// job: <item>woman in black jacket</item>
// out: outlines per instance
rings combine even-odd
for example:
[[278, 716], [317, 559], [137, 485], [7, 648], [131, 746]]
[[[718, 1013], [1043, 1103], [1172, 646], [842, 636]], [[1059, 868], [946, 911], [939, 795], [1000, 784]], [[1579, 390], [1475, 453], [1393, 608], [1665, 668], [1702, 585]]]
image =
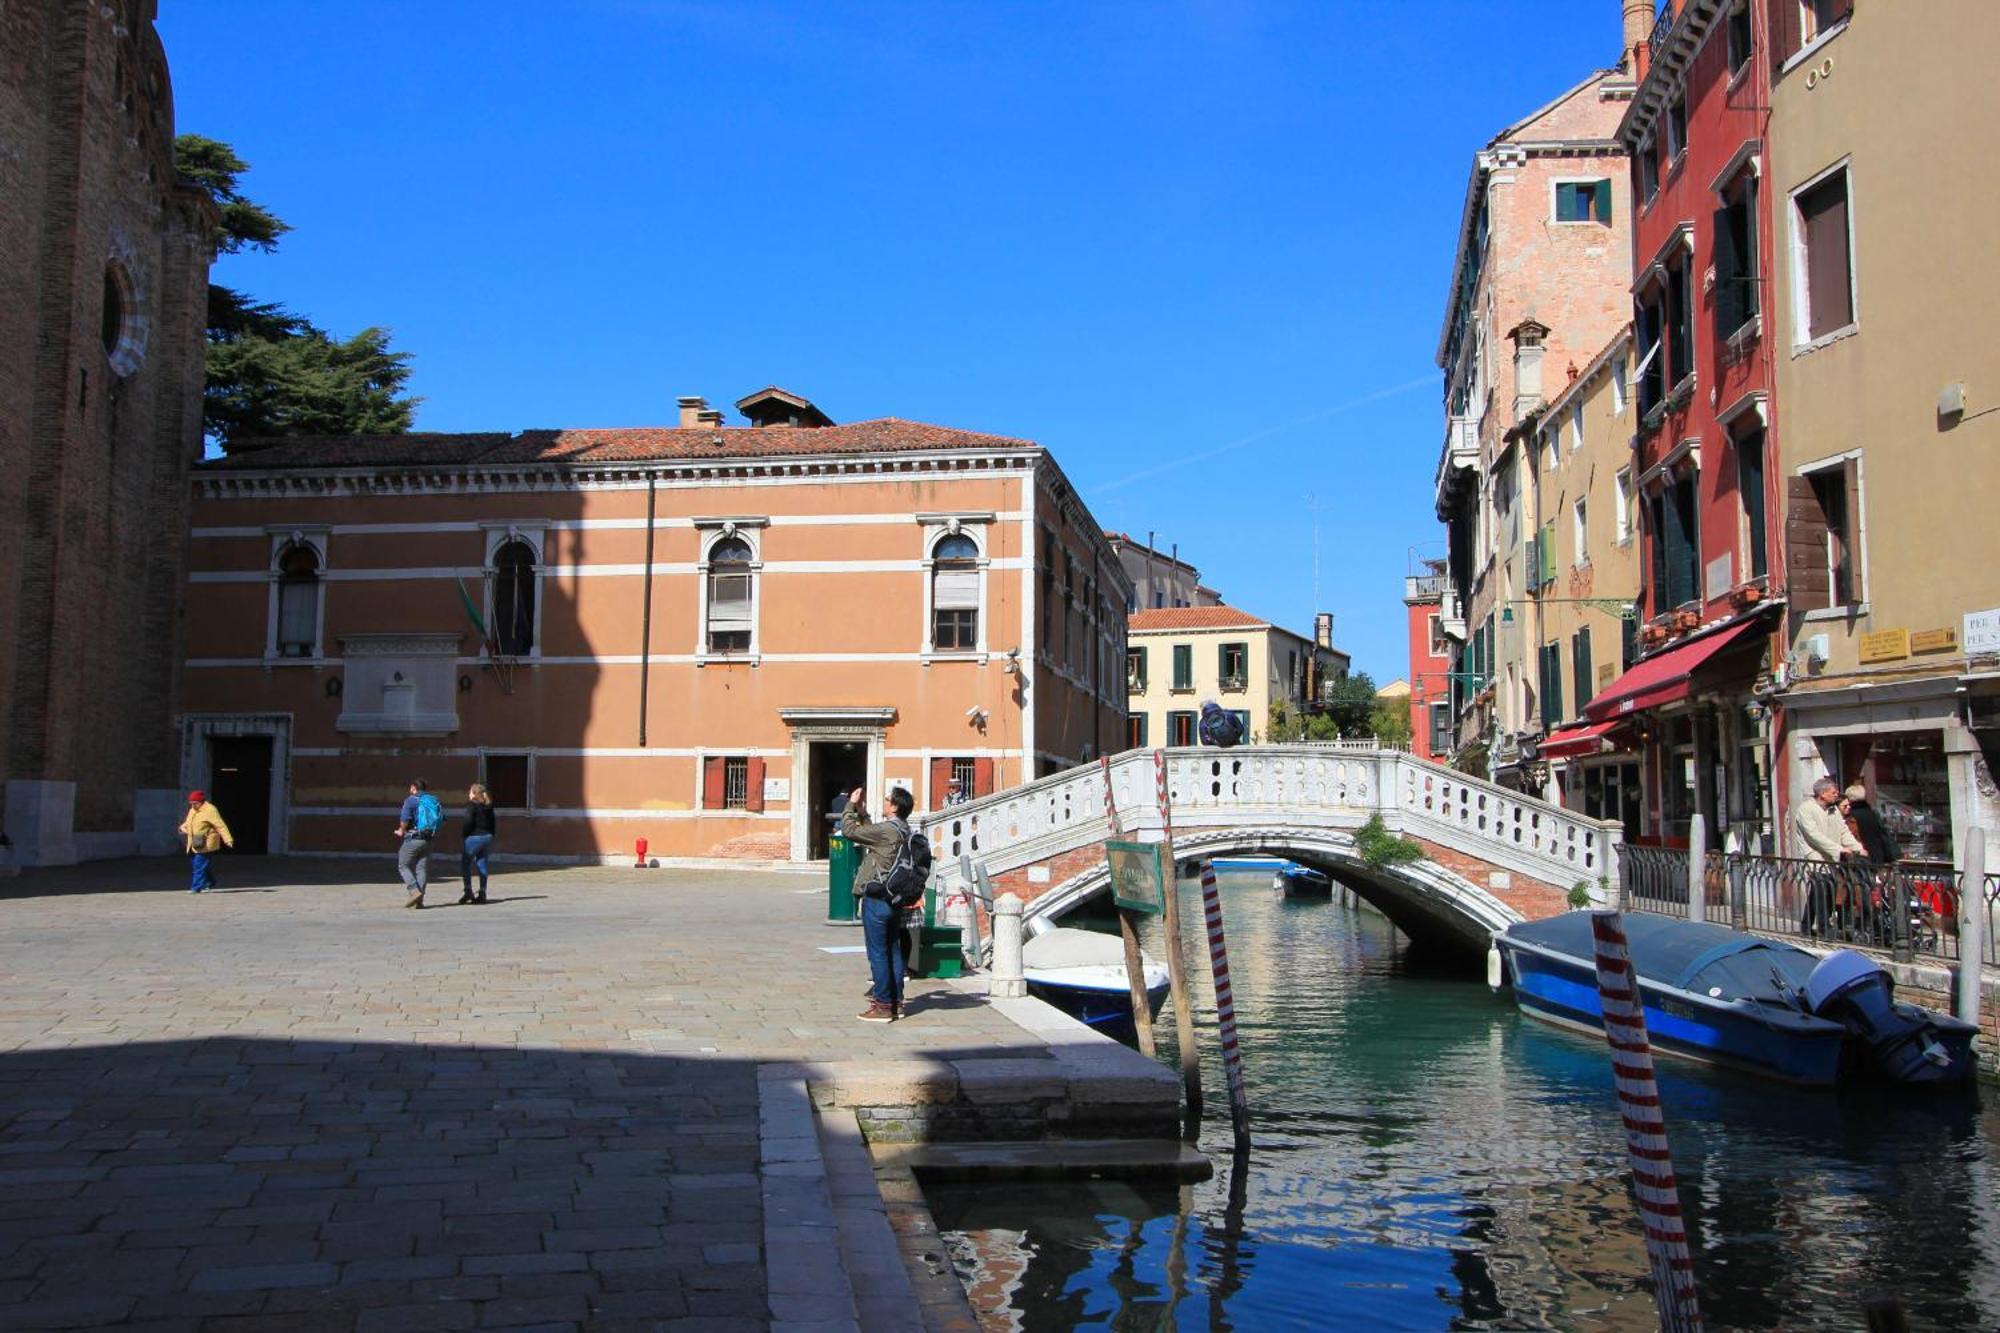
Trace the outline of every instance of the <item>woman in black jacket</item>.
[[1900, 845], [1879, 814], [1868, 801], [1865, 787], [1858, 782], [1845, 788], [1844, 795], [1848, 804], [1847, 814], [1854, 833], [1866, 851], [1869, 861], [1886, 866], [1895, 864], [1902, 856]]
[[[463, 890], [459, 904], [487, 902], [488, 871], [488, 856], [494, 840], [496, 824], [490, 796], [484, 785], [475, 783], [470, 788], [463, 818], [463, 838], [461, 864]], [[472, 877], [475, 867], [480, 880], [476, 898], [472, 888]]]

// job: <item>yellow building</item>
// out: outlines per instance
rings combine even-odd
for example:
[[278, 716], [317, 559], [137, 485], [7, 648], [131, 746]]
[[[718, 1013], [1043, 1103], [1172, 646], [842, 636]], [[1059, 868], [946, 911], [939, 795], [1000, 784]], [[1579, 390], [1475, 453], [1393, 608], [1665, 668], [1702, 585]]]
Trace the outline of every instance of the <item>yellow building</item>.
[[1246, 741], [1265, 738], [1272, 705], [1282, 700], [1301, 710], [1310, 707], [1325, 686], [1346, 677], [1349, 657], [1330, 646], [1331, 617], [1319, 617], [1317, 644], [1226, 604], [1137, 611], [1130, 616], [1127, 629], [1128, 747], [1195, 746], [1201, 705], [1211, 700], [1243, 721]]
[[1910, 857], [1957, 863], [1969, 826], [2000, 827], [1991, 769], [2000, 740], [2000, 545], [1993, 505], [2000, 488], [2000, 349], [1988, 322], [2000, 298], [1990, 207], [2000, 195], [1990, 161], [1990, 127], [2000, 124], [2000, 90], [1983, 61], [2000, 36], [2000, 9], [1986, 0], [1929, 0], [1918, 23], [1893, 5], [1832, 6], [1825, 22], [1778, 34], [1768, 142], [1774, 249], [1767, 336], [1784, 353], [1777, 357], [1778, 493], [1783, 502], [1789, 656], [1776, 670], [1784, 741], [1778, 792], [1789, 809], [1822, 774], [1866, 783]]

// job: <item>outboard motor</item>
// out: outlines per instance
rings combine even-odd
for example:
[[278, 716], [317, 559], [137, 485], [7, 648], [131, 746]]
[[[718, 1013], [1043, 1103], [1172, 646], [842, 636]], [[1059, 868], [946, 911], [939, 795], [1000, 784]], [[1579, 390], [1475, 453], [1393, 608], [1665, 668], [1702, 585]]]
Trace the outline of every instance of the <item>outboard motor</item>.
[[[1892, 975], [1872, 959], [1849, 949], [1827, 955], [1808, 975], [1805, 990], [1810, 1012], [1845, 1026], [1873, 1072], [1892, 1081], [1907, 1083], [1959, 1082], [1968, 1070], [1965, 1056], [1949, 1048], [1967, 1043], [1955, 1033], [1941, 1031], [1938, 1018], [1920, 1009], [1894, 1002]], [[1959, 1027], [1953, 1019], [1941, 1021]]]

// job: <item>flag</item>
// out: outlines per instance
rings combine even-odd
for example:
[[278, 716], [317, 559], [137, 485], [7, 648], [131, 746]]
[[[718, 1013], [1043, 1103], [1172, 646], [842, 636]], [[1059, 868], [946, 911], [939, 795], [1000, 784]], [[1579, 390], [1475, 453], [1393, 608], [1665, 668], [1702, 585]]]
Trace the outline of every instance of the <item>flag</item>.
[[455, 576], [455, 581], [466, 613], [488, 655], [498, 656], [498, 646], [489, 632], [481, 615], [463, 584], [462, 576]]

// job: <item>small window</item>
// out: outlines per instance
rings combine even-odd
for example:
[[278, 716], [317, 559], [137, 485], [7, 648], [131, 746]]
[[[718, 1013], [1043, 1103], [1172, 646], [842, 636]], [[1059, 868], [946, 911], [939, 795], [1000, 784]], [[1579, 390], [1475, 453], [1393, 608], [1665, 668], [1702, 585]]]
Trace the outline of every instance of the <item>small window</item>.
[[1429, 750], [1433, 757], [1450, 753], [1451, 747], [1451, 711], [1449, 702], [1438, 702], [1429, 705]]
[[1639, 412], [1648, 417], [1665, 401], [1667, 383], [1664, 351], [1665, 303], [1660, 285], [1655, 283], [1641, 296], [1635, 315], [1635, 337], [1639, 358], [1635, 370]]
[[532, 756], [525, 753], [486, 753], [481, 756], [481, 779], [495, 807], [510, 810], [526, 810], [531, 808], [530, 780]]
[[1573, 505], [1573, 517], [1574, 565], [1581, 566], [1589, 564], [1587, 502], [1585, 498], [1578, 498]]
[[1849, 17], [1852, 9], [1852, 0], [1801, 0], [1802, 35], [1805, 42], [1810, 43], [1826, 35], [1832, 28]]
[[127, 301], [123, 283], [115, 266], [107, 265], [104, 275], [100, 332], [103, 349], [108, 356], [116, 353], [123, 335]]
[[535, 552], [527, 542], [516, 539], [501, 544], [494, 553], [493, 600], [494, 623], [489, 627], [492, 640], [501, 654], [517, 657], [529, 654], [535, 643]]
[[1753, 40], [1749, 0], [1743, 0], [1731, 10], [1726, 21], [1727, 29], [1727, 51], [1728, 67], [1732, 77], [1743, 69], [1752, 55]]
[[1574, 453], [1581, 448], [1584, 441], [1584, 414], [1582, 402], [1578, 402], [1572, 408], [1569, 421], [1570, 451]]
[[956, 756], [950, 760], [950, 785], [947, 791], [947, 800], [966, 801], [980, 794], [979, 789], [977, 760], [970, 756]]
[[1716, 335], [1720, 340], [1731, 337], [1759, 313], [1757, 254], [1755, 176], [1746, 170], [1723, 192], [1723, 205], [1714, 215], [1713, 259], [1715, 282], [1713, 305]]
[[1614, 415], [1623, 413], [1627, 405], [1629, 386], [1629, 372], [1626, 354], [1620, 353], [1613, 358], [1610, 364], [1610, 374], [1613, 410]]
[[1680, 385], [1693, 371], [1691, 263], [1683, 251], [1668, 268], [1666, 280], [1666, 298], [1668, 373], [1668, 387]]
[[1223, 643], [1219, 649], [1219, 677], [1221, 689], [1239, 692], [1247, 687], [1247, 643]]
[[1449, 651], [1449, 641], [1443, 632], [1441, 616], [1433, 612], [1427, 618], [1429, 648], [1431, 656], [1447, 656]]
[[963, 534], [951, 534], [940, 539], [933, 548], [933, 647], [938, 651], [972, 651], [978, 646], [979, 550], [972, 538]]
[[1674, 99], [1667, 110], [1665, 145], [1668, 162], [1676, 161], [1687, 148], [1686, 98], [1683, 93]]
[[1172, 688], [1178, 691], [1193, 690], [1192, 645], [1173, 645], [1173, 663]]
[[1618, 469], [1614, 479], [1616, 539], [1622, 543], [1630, 539], [1632, 532], [1633, 481], [1630, 467]]
[[1848, 175], [1844, 167], [1795, 196], [1795, 275], [1800, 304], [1797, 320], [1805, 336], [1799, 342], [1811, 342], [1853, 325], [1855, 309], [1849, 231]]
[[723, 809], [746, 809], [748, 804], [749, 761], [746, 756], [731, 756], [724, 759], [723, 770], [724, 789], [722, 805]]
[[1764, 449], [1764, 431], [1759, 427], [1750, 430], [1735, 440], [1738, 468], [1739, 492], [1744, 521], [1743, 533], [1747, 559], [1741, 563], [1754, 579], [1764, 577], [1768, 571]]
[[742, 537], [729, 536], [715, 543], [709, 551], [708, 596], [706, 636], [709, 653], [724, 655], [749, 652], [751, 641], [753, 592], [753, 550]]
[[1148, 716], [1142, 712], [1128, 715], [1127, 726], [1127, 749], [1145, 748], [1148, 743]]
[[1195, 745], [1195, 735], [1196, 713], [1189, 711], [1173, 711], [1168, 714], [1168, 745], [1174, 747], [1183, 747]]
[[1815, 562], [1824, 572], [1826, 599], [1821, 605], [1836, 607], [1855, 605], [1861, 600], [1856, 543], [1859, 504], [1858, 470], [1852, 459], [1840, 466], [1821, 468], [1805, 475], [1813, 504], [1796, 506], [1790, 523], [1794, 529], [1812, 522], [1812, 510], [1816, 509], [1822, 535], [1817, 551], [1808, 551], [1808, 567]]
[[278, 567], [278, 608], [276, 642], [276, 656], [290, 658], [312, 658], [318, 656], [318, 634], [321, 592], [320, 563], [316, 552], [310, 544], [294, 543], [283, 550]]
[[1611, 211], [1610, 182], [1607, 178], [1593, 181], [1572, 181], [1558, 182], [1555, 186], [1555, 221], [1560, 222], [1591, 222], [1608, 225], [1612, 222]]
[[1642, 205], [1650, 205], [1658, 194], [1659, 170], [1656, 143], [1649, 137], [1639, 144], [1634, 159], [1635, 188]]
[[1127, 662], [1128, 692], [1144, 694], [1147, 688], [1147, 649], [1143, 647], [1127, 649]]

